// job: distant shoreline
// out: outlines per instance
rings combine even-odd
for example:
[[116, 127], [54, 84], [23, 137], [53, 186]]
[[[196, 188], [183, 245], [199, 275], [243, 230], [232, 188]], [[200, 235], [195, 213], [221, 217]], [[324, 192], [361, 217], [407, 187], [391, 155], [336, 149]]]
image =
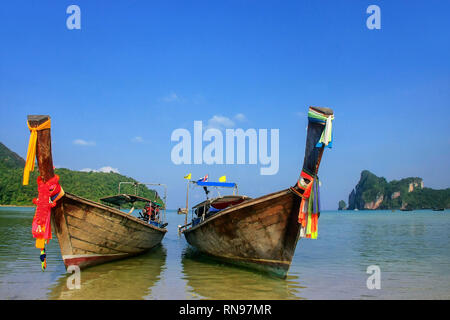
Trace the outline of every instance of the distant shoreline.
[[0, 207], [36, 207], [33, 205], [0, 205]]

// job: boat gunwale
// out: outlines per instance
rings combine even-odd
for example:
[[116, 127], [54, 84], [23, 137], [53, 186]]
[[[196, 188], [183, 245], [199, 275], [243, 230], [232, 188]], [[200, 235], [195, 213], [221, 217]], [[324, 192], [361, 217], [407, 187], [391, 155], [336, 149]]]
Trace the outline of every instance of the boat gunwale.
[[60, 201], [64, 199], [64, 197], [80, 202], [84, 204], [93, 206], [103, 210], [109, 211], [109, 212], [126, 218], [134, 222], [138, 223], [155, 230], [158, 231], [165, 233], [168, 231], [164, 228], [160, 228], [145, 222], [135, 217], [125, 213], [115, 208], [107, 206], [97, 202], [87, 199], [78, 196], [67, 192], [66, 191], [63, 197]]
[[263, 201], [270, 200], [277, 197], [290, 193], [290, 189], [284, 189], [279, 191], [268, 194], [260, 197], [247, 200], [241, 203], [234, 206], [229, 207], [218, 213], [206, 219], [195, 226], [187, 229], [183, 230], [183, 233], [189, 233], [193, 231], [211, 221], [229, 213], [249, 206], [257, 204]]

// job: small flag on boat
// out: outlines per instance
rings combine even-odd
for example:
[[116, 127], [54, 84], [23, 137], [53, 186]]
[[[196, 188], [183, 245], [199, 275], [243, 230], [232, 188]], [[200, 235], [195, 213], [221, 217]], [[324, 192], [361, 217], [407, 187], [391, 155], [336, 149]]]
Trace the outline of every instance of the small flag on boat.
[[226, 176], [222, 176], [219, 178], [219, 182], [226, 182]]
[[207, 182], [208, 180], [208, 175], [205, 175], [204, 177], [198, 180], [198, 182]]
[[186, 179], [190, 180], [191, 178], [191, 173], [187, 174], [189, 175], [184, 176], [184, 179]]

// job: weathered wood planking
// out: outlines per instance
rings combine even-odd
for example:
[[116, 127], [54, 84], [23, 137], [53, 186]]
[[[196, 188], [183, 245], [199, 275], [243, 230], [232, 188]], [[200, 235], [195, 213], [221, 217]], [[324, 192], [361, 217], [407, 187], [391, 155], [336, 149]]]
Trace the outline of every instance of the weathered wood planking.
[[72, 264], [76, 264], [83, 268], [88, 266], [139, 254], [149, 250], [160, 243], [165, 234], [166, 230], [148, 224], [119, 210], [66, 193], [53, 210], [52, 215], [53, 229], [57, 236], [60, 244], [62, 256], [66, 267]]
[[292, 261], [299, 234], [299, 225], [297, 221], [300, 199], [288, 189], [244, 202], [236, 206], [226, 209], [194, 227], [184, 231], [185, 237], [190, 244], [203, 252], [236, 264], [245, 265], [285, 277]]

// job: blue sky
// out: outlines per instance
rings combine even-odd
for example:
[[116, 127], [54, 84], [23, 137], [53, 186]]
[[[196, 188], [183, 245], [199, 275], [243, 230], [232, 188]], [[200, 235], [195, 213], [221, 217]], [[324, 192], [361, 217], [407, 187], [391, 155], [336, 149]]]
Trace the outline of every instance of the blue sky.
[[[254, 197], [284, 188], [295, 183], [302, 165], [305, 141], [306, 113], [309, 105], [327, 106], [335, 109], [334, 148], [326, 151], [319, 174], [322, 181], [322, 200], [324, 209], [335, 209], [340, 198], [346, 200], [364, 168], [390, 180], [410, 176], [422, 176], [426, 187], [449, 188], [450, 138], [449, 121], [450, 96], [450, 3], [445, 1], [103, 1], [18, 1], [3, 3], [0, 7], [0, 119], [0, 141], [25, 158], [29, 134], [25, 122], [27, 114], [51, 114], [54, 164], [76, 170], [109, 166], [141, 181], [167, 183], [169, 208], [183, 206], [185, 194], [185, 173], [192, 172], [195, 178], [208, 174], [213, 179], [225, 174], [229, 181], [237, 182], [241, 193]], [[169, 139], [173, 130], [179, 128], [193, 129], [193, 120], [201, 120], [206, 124], [215, 117], [229, 118], [223, 122], [236, 128], [276, 128], [280, 130], [280, 170], [275, 176], [259, 175], [260, 165], [173, 165], [170, 156], [174, 143]], [[68, 30], [66, 9], [71, 3], [81, 7], [81, 30]], [[376, 3], [381, 9], [381, 30], [368, 30], [366, 7]], [[200, 200], [203, 195], [199, 189], [193, 201]], [[86, 141], [85, 145], [76, 144], [76, 140]]]

